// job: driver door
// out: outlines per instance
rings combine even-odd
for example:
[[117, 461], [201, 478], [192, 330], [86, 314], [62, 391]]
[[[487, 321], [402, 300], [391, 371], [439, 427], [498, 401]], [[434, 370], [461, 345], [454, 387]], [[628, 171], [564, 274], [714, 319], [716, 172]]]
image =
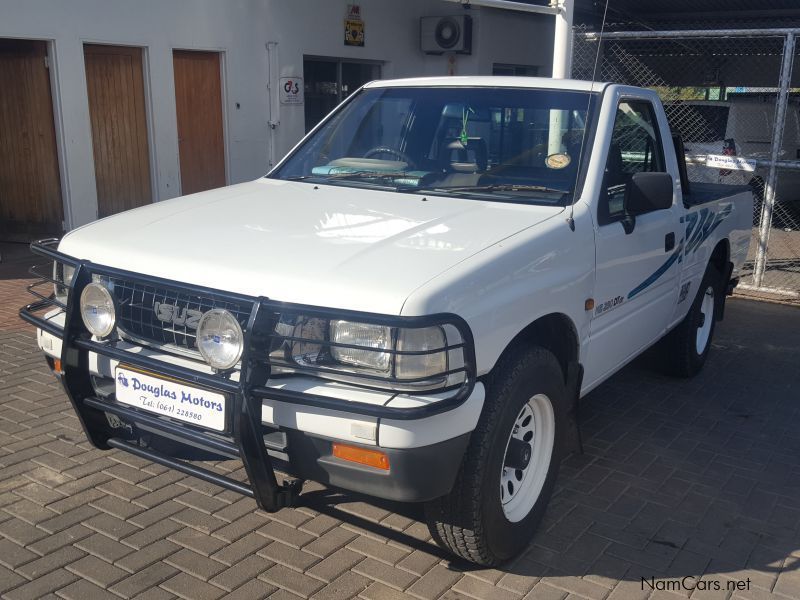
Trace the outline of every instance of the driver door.
[[585, 381], [588, 386], [603, 378], [662, 336], [673, 313], [677, 295], [678, 259], [681, 251], [677, 242], [680, 208], [676, 204], [674, 186], [672, 208], [665, 210], [656, 210], [636, 216], [632, 229], [626, 221], [624, 206], [625, 187], [635, 173], [648, 172], [667, 172], [665, 147], [655, 109], [649, 100], [622, 97], [618, 103], [601, 193], [598, 203], [596, 237], [596, 282], [593, 296], [595, 303], [591, 318], [589, 351], [591, 358], [587, 363]]

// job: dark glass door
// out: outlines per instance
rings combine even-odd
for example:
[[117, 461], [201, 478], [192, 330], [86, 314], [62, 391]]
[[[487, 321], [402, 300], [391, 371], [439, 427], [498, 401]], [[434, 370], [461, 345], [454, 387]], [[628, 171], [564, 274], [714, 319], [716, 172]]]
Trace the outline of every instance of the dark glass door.
[[377, 63], [365, 63], [322, 58], [305, 58], [304, 63], [305, 111], [305, 129], [307, 133], [344, 99], [366, 82], [381, 78], [381, 66]]

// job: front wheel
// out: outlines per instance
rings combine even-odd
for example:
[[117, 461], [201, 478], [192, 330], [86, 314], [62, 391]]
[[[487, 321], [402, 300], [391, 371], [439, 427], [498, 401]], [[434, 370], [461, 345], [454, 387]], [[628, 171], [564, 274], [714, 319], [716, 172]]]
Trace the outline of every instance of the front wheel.
[[515, 556], [527, 546], [545, 510], [553, 491], [561, 458], [566, 417], [567, 393], [562, 370], [553, 353], [541, 348], [532, 348], [510, 353], [501, 362], [487, 382], [487, 394], [483, 412], [471, 439], [451, 494], [425, 504], [426, 517], [431, 534], [439, 544], [460, 557], [483, 566], [495, 566]]

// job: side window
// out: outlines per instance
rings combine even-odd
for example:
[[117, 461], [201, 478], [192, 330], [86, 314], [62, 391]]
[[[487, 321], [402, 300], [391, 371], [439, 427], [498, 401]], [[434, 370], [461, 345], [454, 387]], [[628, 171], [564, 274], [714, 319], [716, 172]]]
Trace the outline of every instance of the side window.
[[626, 185], [637, 172], [665, 172], [665, 160], [654, 110], [650, 102], [638, 100], [623, 101], [618, 106], [605, 170], [603, 190], [599, 205], [599, 223], [604, 224], [615, 221], [623, 216], [623, 204]]

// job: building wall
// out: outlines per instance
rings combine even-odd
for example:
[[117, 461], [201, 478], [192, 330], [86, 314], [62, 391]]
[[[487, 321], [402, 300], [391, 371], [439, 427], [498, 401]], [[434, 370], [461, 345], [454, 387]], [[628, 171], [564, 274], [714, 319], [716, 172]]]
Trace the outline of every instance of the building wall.
[[435, 0], [359, 0], [366, 31], [364, 47], [348, 47], [342, 42], [347, 0], [101, 0], [0, 0], [0, 37], [50, 40], [51, 70], [67, 229], [96, 220], [97, 200], [83, 50], [84, 42], [139, 46], [145, 48], [145, 75], [154, 198], [161, 200], [181, 195], [172, 57], [173, 48], [223, 51], [223, 94], [228, 182], [235, 183], [259, 177], [301, 138], [304, 131], [304, 106], [281, 105], [270, 89], [276, 90], [278, 77], [302, 75], [304, 55], [383, 61], [383, 78], [446, 74], [452, 66], [456, 74], [490, 74], [494, 62], [542, 66], [541, 73], [550, 73], [553, 23], [550, 17], [474, 8], [473, 55], [456, 56], [451, 66], [448, 56], [425, 56], [419, 49], [419, 16], [457, 14], [465, 10], [457, 4]]

